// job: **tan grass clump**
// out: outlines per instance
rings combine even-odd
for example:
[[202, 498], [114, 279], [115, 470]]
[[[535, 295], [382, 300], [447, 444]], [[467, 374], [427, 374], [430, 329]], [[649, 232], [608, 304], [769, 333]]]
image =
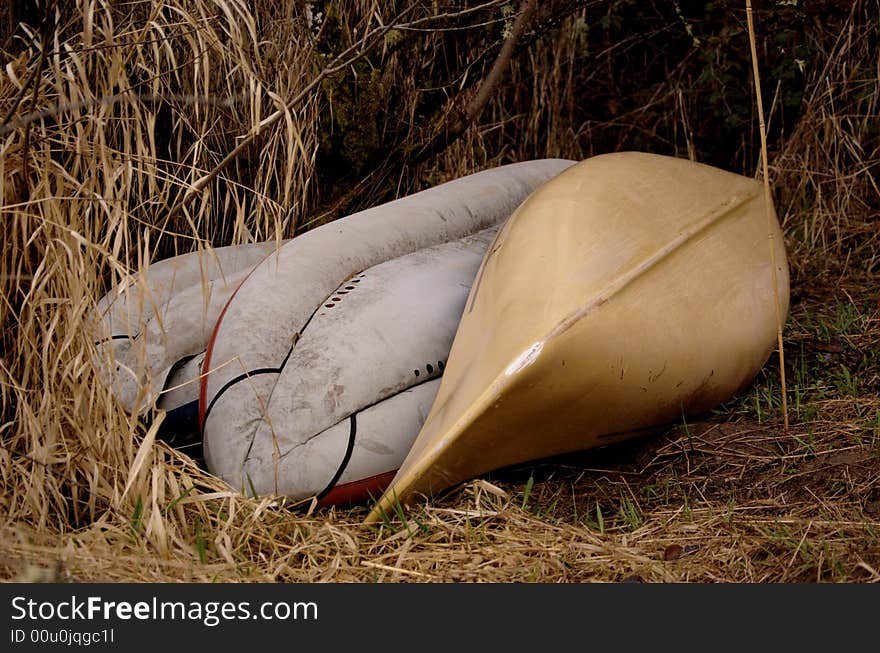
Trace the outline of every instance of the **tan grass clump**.
[[821, 42], [830, 44], [818, 60], [809, 63], [807, 90], [800, 119], [772, 165], [774, 182], [778, 191], [779, 213], [790, 239], [792, 271], [797, 282], [799, 275], [829, 273], [839, 275], [848, 264], [862, 273], [880, 271], [878, 248], [880, 244], [880, 114], [880, 60], [877, 55], [878, 32], [877, 17], [880, 7], [875, 0], [853, 2], [849, 21], [839, 33], [829, 31]]
[[[69, 15], [48, 15], [55, 27], [20, 33], [24, 46], [0, 77], [0, 113], [7, 116], [0, 137], [0, 203], [5, 229], [0, 277], [4, 302], [0, 311], [3, 356], [0, 365], [3, 425], [1, 513], [6, 524], [25, 523], [41, 531], [61, 533], [110, 517], [128, 521], [139, 510], [147, 539], [164, 555], [187, 538], [188, 520], [181, 510], [174, 519], [164, 512], [168, 503], [196, 483], [217, 484], [200, 477], [190, 462], [185, 475], [174, 454], [144, 437], [143, 426], [121, 411], [93, 371], [94, 345], [90, 320], [97, 298], [125, 274], [145, 268], [153, 259], [218, 242], [241, 242], [277, 238], [307, 211], [316, 140], [315, 101], [306, 102], [265, 134], [260, 144], [172, 223], [163, 216], [194, 178], [208, 170], [226, 151], [232, 138], [253, 128], [278, 105], [278, 96], [293, 93], [311, 76], [308, 37], [297, 15], [266, 7], [277, 21], [260, 25], [246, 3], [188, 1], [118, 6], [114, 3], [82, 0]], [[132, 468], [139, 448], [145, 453]]]

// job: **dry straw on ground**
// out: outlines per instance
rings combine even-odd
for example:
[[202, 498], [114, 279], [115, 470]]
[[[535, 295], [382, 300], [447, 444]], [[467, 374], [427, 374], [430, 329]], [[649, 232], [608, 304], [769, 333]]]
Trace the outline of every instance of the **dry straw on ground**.
[[[165, 255], [214, 245], [285, 237], [321, 215], [315, 180], [321, 114], [334, 106], [325, 93], [306, 94], [294, 107], [286, 104], [319, 75], [313, 30], [289, 3], [187, 0], [125, 4], [79, 0], [69, 14], [16, 35], [24, 43], [0, 74], [0, 211], [5, 229], [0, 262], [0, 402], [0, 574], [7, 579], [70, 581], [623, 581], [880, 581], [880, 314], [878, 310], [878, 125], [877, 1], [856, 2], [847, 26], [808, 68], [808, 89], [797, 126], [772, 152], [770, 170], [793, 270], [793, 303], [785, 341], [792, 425], [788, 435], [781, 428], [778, 375], [772, 362], [748, 393], [696, 424], [681, 424], [653, 438], [506, 471], [478, 479], [374, 530], [359, 527], [365, 509], [319, 511], [236, 495], [119, 408], [93, 371], [89, 317], [98, 297], [125, 274]], [[564, 121], [585, 11], [566, 18], [553, 42], [534, 39], [512, 63], [510, 78], [516, 86], [529, 85], [532, 103], [515, 116], [493, 99], [480, 123], [428, 164], [406, 170], [405, 191], [499, 162], [541, 156], [586, 157], [590, 141]], [[261, 122], [280, 109], [280, 118], [192, 203], [168, 221], [168, 209]], [[348, 44], [377, 26], [380, 16], [366, 1], [334, 2], [350, 33], [339, 37]], [[408, 84], [406, 63], [388, 56], [388, 78]], [[379, 187], [378, 171], [359, 187], [361, 201], [370, 202]], [[687, 133], [688, 119], [683, 102], [672, 119]]]

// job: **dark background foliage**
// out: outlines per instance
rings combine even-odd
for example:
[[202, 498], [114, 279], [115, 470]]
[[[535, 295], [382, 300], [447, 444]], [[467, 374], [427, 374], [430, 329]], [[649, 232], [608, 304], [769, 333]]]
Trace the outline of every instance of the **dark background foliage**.
[[[744, 2], [730, 0], [650, 2], [615, 0], [608, 2], [542, 2], [534, 24], [517, 49], [512, 71], [498, 87], [489, 115], [496, 125], [486, 137], [490, 149], [505, 159], [551, 156], [583, 157], [604, 152], [632, 149], [690, 157], [724, 168], [753, 175], [758, 162], [759, 144]], [[325, 114], [319, 169], [324, 198], [339, 198], [339, 187], [356, 180], [388, 158], [389, 152], [406, 151], [406, 144], [423, 140], [448, 120], [449, 112], [463, 104], [457, 88], [472, 89], [489, 68], [502, 41], [503, 28], [487, 14], [488, 26], [433, 34], [409, 33], [324, 85], [332, 110]], [[852, 8], [843, 3], [825, 1], [801, 3], [778, 1], [755, 3], [755, 17], [771, 146], [778, 148], [798, 120], [808, 72], [816, 67]], [[329, 6], [327, 25], [319, 40], [328, 52], [347, 43]], [[524, 132], [545, 130], [568, 134], [566, 142], [521, 145]], [[555, 66], [561, 67], [562, 88], [549, 97], [538, 91]], [[480, 22], [469, 15], [467, 24]]]

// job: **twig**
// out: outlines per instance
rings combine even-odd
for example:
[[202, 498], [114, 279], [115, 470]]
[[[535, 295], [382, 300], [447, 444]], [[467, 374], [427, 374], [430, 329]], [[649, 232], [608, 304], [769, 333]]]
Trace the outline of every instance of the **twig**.
[[762, 154], [763, 178], [771, 265], [777, 332], [777, 341], [779, 360], [782, 399], [785, 433], [789, 432], [789, 420], [784, 358], [783, 332], [778, 287], [778, 278], [772, 212], [772, 198], [769, 181], [766, 129], [765, 125], [758, 64], [751, 0], [746, 0], [746, 9], [757, 104]]
[[469, 125], [478, 119], [499, 82], [511, 59], [514, 49], [536, 8], [537, 0], [523, 0], [521, 10], [490, 71], [484, 80], [475, 96], [467, 105], [456, 123], [448, 129], [440, 132], [410, 158], [412, 163], [420, 163], [441, 152], [463, 135]]
[[407, 574], [423, 578], [435, 578], [434, 576], [416, 571], [382, 564], [365, 560], [360, 562], [364, 566], [394, 573], [398, 573]]
[[[30, 71], [26, 80], [19, 90], [15, 99], [4, 117], [0, 122], [0, 126], [5, 127], [9, 122], [18, 109], [31, 85], [40, 71], [40, 66], [34, 64], [42, 58], [44, 51], [41, 49], [40, 55], [33, 57], [28, 65]], [[5, 132], [0, 132], [1, 135]]]
[[[33, 110], [38, 100], [40, 87], [39, 77], [43, 70], [47, 59], [48, 47], [47, 43], [49, 36], [49, 19], [47, 14], [43, 19], [41, 27], [41, 52], [39, 61], [36, 66], [36, 73], [32, 78], [33, 84], [31, 102], [31, 110]], [[29, 170], [30, 124], [28, 124], [25, 129], [22, 150], [23, 171], [25, 180], [29, 180]], [[27, 181], [28, 187], [31, 182]]]
[[102, 96], [74, 102], [60, 104], [37, 111], [32, 111], [12, 121], [7, 121], [0, 126], [0, 136], [4, 135], [42, 119], [66, 113], [100, 106], [111, 105], [124, 101], [136, 100], [145, 104], [158, 104], [170, 102], [177, 102], [183, 104], [196, 104], [219, 107], [229, 107], [241, 102], [246, 98], [243, 94], [236, 97], [222, 99], [185, 94], [164, 94], [138, 93], [130, 91], [125, 91], [115, 94]]

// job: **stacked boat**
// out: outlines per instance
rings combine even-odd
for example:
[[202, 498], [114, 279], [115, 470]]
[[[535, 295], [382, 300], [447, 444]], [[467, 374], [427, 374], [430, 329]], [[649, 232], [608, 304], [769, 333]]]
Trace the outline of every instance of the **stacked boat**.
[[108, 383], [128, 410], [141, 413], [157, 405], [181, 425], [198, 422], [208, 469], [242, 492], [346, 503], [383, 495], [366, 520], [375, 521], [396, 502], [431, 494], [499, 467], [634, 437], [727, 400], [749, 385], [774, 348], [778, 318], [788, 311], [788, 276], [782, 234], [761, 185], [749, 178], [677, 158], [630, 152], [599, 156], [584, 161], [538, 160], [489, 169], [338, 220], [290, 240], [199, 252], [156, 263], [103, 298], [99, 351]]

